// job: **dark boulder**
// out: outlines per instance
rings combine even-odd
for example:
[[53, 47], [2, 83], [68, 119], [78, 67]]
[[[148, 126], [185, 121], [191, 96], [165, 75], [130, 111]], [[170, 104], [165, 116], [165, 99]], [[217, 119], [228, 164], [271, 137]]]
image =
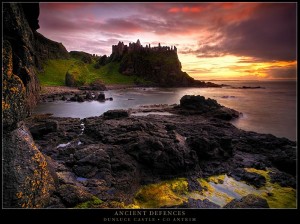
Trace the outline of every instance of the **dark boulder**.
[[188, 191], [190, 192], [197, 191], [201, 191], [202, 189], [201, 185], [199, 183], [196, 178], [187, 178], [188, 186]]
[[49, 203], [50, 196], [54, 190], [54, 182], [48, 168], [47, 161], [34, 142], [28, 129], [22, 122], [20, 122], [17, 129], [3, 136], [3, 207], [8, 208], [41, 208], [45, 206]]
[[268, 202], [264, 199], [255, 195], [251, 194], [245, 196], [240, 199], [235, 199], [230, 202], [223, 207], [224, 208], [269, 208]]
[[59, 125], [57, 121], [53, 120], [49, 120], [41, 123], [33, 124], [29, 129], [34, 139], [41, 139], [47, 134], [58, 131]]
[[129, 117], [129, 111], [125, 110], [121, 110], [123, 109], [119, 110], [110, 110], [106, 112], [103, 114], [104, 118], [109, 119], [124, 118]]
[[103, 91], [107, 90], [107, 89], [105, 85], [102, 81], [98, 80], [93, 81], [90, 85], [92, 91], [93, 90]]
[[270, 157], [271, 162], [280, 170], [284, 171], [290, 174], [295, 175], [296, 173], [296, 166], [297, 162], [296, 153], [296, 149], [291, 147], [290, 147], [282, 149], [280, 154], [272, 154]]
[[78, 89], [83, 90], [91, 90], [106, 91], [107, 89], [104, 83], [100, 80], [96, 80], [94, 81], [88, 85], [85, 85], [78, 87]]
[[234, 169], [229, 175], [238, 181], [244, 181], [258, 188], [259, 188], [265, 185], [266, 183], [266, 178], [258, 173], [248, 172], [245, 170], [241, 168], [236, 168], [238, 169]]
[[184, 95], [180, 100], [180, 107], [187, 109], [193, 110], [197, 110], [201, 112], [206, 112], [210, 110], [219, 108], [222, 106], [216, 102], [218, 101], [209, 98], [207, 99], [206, 100], [204, 96], [196, 95], [198, 96], [192, 95]]
[[213, 117], [218, 118], [223, 120], [227, 120], [227, 121], [237, 118], [242, 114], [237, 111], [226, 107], [222, 107], [217, 110], [215, 110], [212, 114]]
[[190, 147], [193, 150], [197, 153], [199, 160], [221, 159], [222, 160], [226, 159], [231, 157], [233, 153], [232, 150], [231, 139], [229, 138], [211, 138], [207, 136], [197, 136], [193, 137], [188, 137], [187, 139], [187, 143]]
[[77, 94], [74, 95], [74, 96], [70, 98], [70, 101], [77, 102], [84, 102], [84, 98], [81, 96]]
[[93, 100], [93, 96], [91, 92], [87, 92], [86, 97], [85, 95], [85, 99], [89, 100]]
[[190, 170], [197, 169], [198, 159], [196, 155], [185, 147], [179, 143], [174, 141], [176, 139], [165, 139], [153, 136], [139, 136], [136, 142], [129, 146], [126, 152], [130, 155], [134, 157], [139, 163], [144, 165], [151, 169], [155, 173], [164, 175], [185, 172], [186, 170]]
[[280, 186], [285, 187], [289, 187], [296, 188], [296, 181], [295, 177], [290, 174], [284, 173], [285, 172], [275, 171], [271, 171], [270, 173], [269, 171], [269, 175], [271, 179], [272, 184], [273, 183], [278, 183]]
[[58, 190], [58, 193], [62, 201], [69, 207], [73, 207], [80, 203], [82, 203], [86, 201], [92, 200], [93, 196], [93, 195], [89, 193], [82, 187], [76, 186], [69, 184], [64, 184], [66, 185], [61, 185]]
[[77, 100], [77, 102], [84, 102], [84, 98], [82, 96], [78, 95]]
[[105, 94], [102, 92], [100, 92], [97, 98], [98, 101], [105, 101]]

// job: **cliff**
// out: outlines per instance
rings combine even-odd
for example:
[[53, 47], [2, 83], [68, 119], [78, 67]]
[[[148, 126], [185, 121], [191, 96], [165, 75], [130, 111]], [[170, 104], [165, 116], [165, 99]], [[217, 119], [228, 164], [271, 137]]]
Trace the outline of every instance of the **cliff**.
[[49, 201], [49, 196], [53, 188], [53, 179], [49, 171], [49, 167], [45, 158], [33, 141], [30, 133], [26, 127], [21, 121], [30, 115], [39, 98], [40, 85], [37, 76], [37, 69], [40, 69], [43, 60], [68, 57], [68, 53], [62, 44], [50, 40], [44, 37], [35, 30], [39, 28], [38, 20], [39, 12], [39, 7], [38, 3], [3, 3], [3, 44], [2, 55], [3, 63], [2, 67], [3, 75], [2, 109], [3, 131], [3, 183], [4, 207], [44, 207]]
[[41, 70], [43, 61], [50, 59], [68, 59], [70, 56], [68, 52], [61, 42], [59, 43], [51, 40], [45, 37], [41, 34], [37, 32], [34, 32], [35, 42], [35, 47], [36, 59], [35, 57], [36, 66]]
[[68, 58], [69, 56], [68, 52], [62, 44], [48, 39], [36, 31], [39, 27], [38, 21], [39, 11], [39, 7], [38, 3], [26, 3], [22, 4], [12, 3], [4, 3], [3, 7], [3, 90], [2, 102], [3, 116], [3, 125], [5, 130], [15, 128], [17, 122], [23, 119], [30, 114], [37, 102], [39, 97], [40, 86], [37, 78], [37, 74], [36, 70], [42, 68], [42, 62], [47, 59], [64, 58]]

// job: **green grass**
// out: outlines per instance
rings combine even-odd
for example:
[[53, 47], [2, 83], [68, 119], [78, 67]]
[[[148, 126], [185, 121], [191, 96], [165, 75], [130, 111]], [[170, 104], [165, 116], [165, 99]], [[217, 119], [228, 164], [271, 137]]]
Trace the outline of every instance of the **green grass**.
[[[65, 86], [65, 76], [68, 70], [72, 72], [79, 73], [82, 79], [81, 82], [87, 84], [88, 84], [96, 80], [101, 80], [105, 84], [136, 84], [134, 83], [151, 84], [140, 77], [134, 76], [128, 76], [120, 74], [118, 70], [119, 70], [120, 63], [116, 62], [112, 62], [108, 64], [97, 69], [94, 68], [94, 63], [90, 64], [83, 64], [77, 59], [73, 58], [71, 59], [60, 59], [48, 60], [44, 65], [44, 72], [38, 74], [38, 77], [42, 86]], [[77, 64], [80, 63], [80, 65]]]
[[64, 86], [65, 84], [65, 77], [66, 73], [70, 67], [76, 60], [77, 59], [57, 59], [53, 60], [48, 60], [44, 65], [44, 72], [38, 74], [39, 82], [40, 80], [41, 85], [46, 86]]
[[95, 79], [99, 79], [105, 83], [106, 84], [134, 84], [136, 80], [137, 81], [141, 83], [145, 83], [146, 81], [139, 77], [122, 75], [118, 70], [119, 70], [120, 63], [116, 62], [112, 62], [108, 64], [99, 68], [100, 69], [95, 69], [93, 64], [88, 65], [88, 68], [90, 72], [89, 78], [89, 82], [91, 82], [95, 80]]
[[93, 199], [92, 200], [81, 203], [75, 206], [75, 208], [98, 208], [99, 206], [100, 205], [104, 202], [98, 198], [94, 196], [93, 195]]
[[80, 61], [75, 61], [69, 68], [67, 72], [70, 75], [74, 77], [76, 81], [75, 84], [76, 86], [80, 86], [84, 84], [88, 83], [89, 75], [89, 71], [86, 66], [84, 62]]

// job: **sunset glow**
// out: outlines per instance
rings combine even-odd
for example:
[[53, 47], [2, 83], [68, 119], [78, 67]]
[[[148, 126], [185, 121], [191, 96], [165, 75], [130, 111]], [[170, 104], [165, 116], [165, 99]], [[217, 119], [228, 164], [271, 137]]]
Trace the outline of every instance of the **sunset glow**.
[[217, 79], [296, 79], [296, 3], [40, 3], [40, 27], [38, 31], [53, 40], [63, 43], [68, 51], [76, 50], [101, 55], [110, 55], [112, 45], [122, 41], [126, 44], [140, 39], [142, 45], [150, 44], [154, 47], [158, 44], [177, 47], [179, 58], [182, 64], [182, 70], [196, 79], [204, 80]]

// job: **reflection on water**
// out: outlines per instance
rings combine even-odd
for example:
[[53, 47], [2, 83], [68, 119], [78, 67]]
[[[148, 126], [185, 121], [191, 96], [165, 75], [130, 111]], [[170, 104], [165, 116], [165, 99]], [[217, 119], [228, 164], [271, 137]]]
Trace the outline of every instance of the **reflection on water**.
[[216, 100], [223, 105], [243, 113], [243, 117], [232, 122], [237, 127], [244, 130], [262, 133], [270, 133], [280, 137], [286, 137], [292, 140], [296, 140], [296, 82], [291, 81], [285, 82], [227, 82], [223, 81], [218, 83], [230, 84], [234, 86], [261, 86], [266, 88], [256, 89], [234, 89], [229, 87], [221, 88], [142, 88], [115, 90], [105, 91], [106, 98], [113, 97], [113, 101], [99, 102], [95, 101], [78, 103], [79, 102], [69, 102], [59, 101], [39, 104], [33, 113], [53, 113], [54, 116], [67, 117], [77, 117], [81, 118], [93, 116], [98, 116], [111, 109], [121, 109], [136, 108], [142, 105], [159, 104], [178, 104], [182, 96], [187, 95], [202, 95]]

